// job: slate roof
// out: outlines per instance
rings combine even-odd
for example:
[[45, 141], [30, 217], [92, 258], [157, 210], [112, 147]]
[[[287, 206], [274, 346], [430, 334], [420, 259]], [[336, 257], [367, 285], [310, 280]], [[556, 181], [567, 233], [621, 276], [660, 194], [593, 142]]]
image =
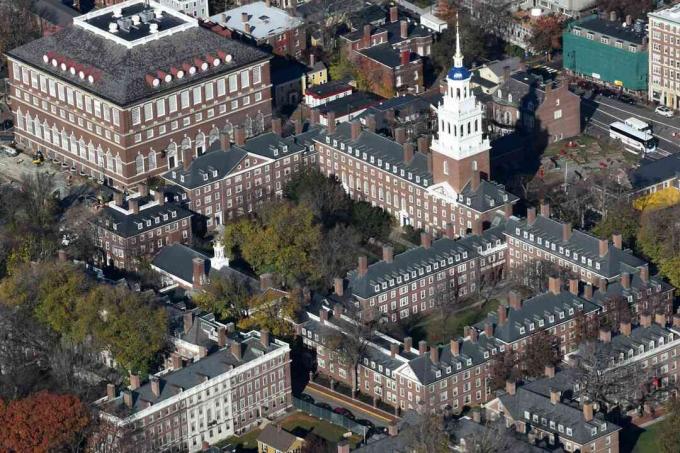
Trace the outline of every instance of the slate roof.
[[407, 365], [418, 379], [421, 385], [428, 385], [436, 382], [458, 373], [489, 361], [493, 356], [503, 351], [504, 346], [500, 341], [493, 337], [488, 337], [482, 333], [475, 342], [465, 338], [460, 344], [460, 349], [458, 357], [453, 355], [451, 349], [448, 345], [443, 347], [437, 346], [432, 346], [440, 348], [439, 357], [439, 362], [436, 364], [432, 363], [430, 354], [426, 354], [410, 361]]
[[350, 15], [350, 21], [353, 27], [361, 30], [364, 24], [383, 25], [387, 19], [387, 11], [382, 6], [373, 4], [368, 4]]
[[39, 0], [35, 2], [34, 9], [37, 15], [49, 22], [57, 26], [65, 27], [73, 23], [73, 18], [81, 15], [78, 11], [66, 5], [61, 0]]
[[[388, 43], [392, 45], [402, 42], [400, 21], [390, 22], [383, 25], [376, 27], [372, 30], [372, 35], [386, 31], [387, 31]], [[408, 20], [408, 35], [407, 39], [411, 39], [419, 37], [424, 37], [431, 36], [432, 32], [426, 27]], [[350, 41], [357, 41], [363, 37], [363, 28], [361, 28], [341, 36]]]
[[[608, 279], [615, 277], [623, 271], [628, 271], [630, 267], [635, 268], [645, 265], [645, 262], [628, 251], [618, 249], [609, 243], [607, 252], [603, 257], [599, 257], [599, 238], [574, 229], [568, 241], [563, 241], [562, 223], [538, 214], [535, 221], [532, 225], [527, 225], [527, 219], [510, 218], [506, 225], [506, 234], [528, 243], [533, 243], [537, 249], [547, 251], [546, 242], [556, 245], [556, 250], [551, 249], [551, 253], [558, 255], [567, 262], [585, 267], [595, 274], [603, 276]], [[534, 242], [523, 237], [524, 231], [535, 236]], [[563, 247], [565, 252], [569, 249], [570, 257], [565, 253], [559, 254], [559, 247]], [[544, 244], [537, 244], [539, 236]], [[578, 259], [574, 259], [574, 252], [578, 253]], [[588, 265], [588, 258], [592, 264]], [[586, 262], [581, 262], [584, 257]]]
[[310, 86], [310, 87], [306, 89], [306, 94], [310, 95], [316, 98], [323, 98], [331, 96], [342, 92], [349, 91], [351, 92], [353, 89], [347, 82], [342, 80], [332, 81], [323, 84]]
[[507, 306], [507, 320], [502, 324], [498, 324], [498, 312], [488, 313], [487, 318], [475, 325], [478, 329], [483, 330], [486, 324], [491, 324], [494, 328], [493, 336], [507, 344], [509, 344], [530, 336], [543, 328], [547, 329], [566, 322], [576, 317], [579, 312], [586, 314], [599, 310], [601, 306], [572, 294], [568, 291], [563, 290], [558, 294], [548, 292], [540, 294], [522, 302], [520, 310]]
[[[291, 15], [282, 9], [271, 6], [267, 6], [265, 2], [261, 1], [255, 2], [243, 5], [212, 16], [210, 20], [231, 29], [253, 37], [258, 40], [272, 37], [301, 26], [303, 22], [301, 19]], [[245, 27], [245, 22], [242, 21], [242, 13], [248, 13], [248, 23], [250, 26], [250, 31], [246, 32]]]
[[[517, 106], [526, 107], [527, 103], [532, 102], [534, 109], [543, 103], [545, 95], [545, 84], [554, 82], [551, 80], [544, 80], [542, 76], [536, 75], [525, 70], [524, 72], [516, 73], [511, 76], [509, 80], [503, 82], [493, 96], [494, 100], [508, 104]], [[512, 95], [510, 100], [508, 95]]]
[[667, 180], [676, 179], [680, 176], [680, 159], [676, 154], [671, 155], [654, 161], [646, 161], [641, 165], [629, 173], [629, 180], [634, 190], [640, 190], [660, 183]]
[[[171, 398], [179, 393], [203, 383], [205, 379], [212, 379], [253, 360], [260, 358], [262, 355], [287, 346], [271, 340], [266, 349], [259, 340], [259, 333], [255, 332], [242, 333], [238, 332], [229, 335], [227, 346], [199, 360], [188, 364], [182, 368], [159, 376], [160, 386], [160, 392], [159, 396], [154, 395], [149, 381], [137, 389], [132, 391], [133, 399], [132, 409], [125, 408], [123, 398], [119, 397], [109, 402], [104, 403], [104, 409], [108, 411], [120, 410], [133, 413], [141, 411], [147, 407], [147, 402], [154, 405]], [[240, 360], [231, 353], [230, 346], [235, 340], [242, 344], [242, 356]]]
[[301, 82], [302, 79], [309, 70], [307, 66], [299, 62], [281, 57], [274, 57], [271, 64], [271, 83], [275, 86], [291, 82]]
[[[662, 338], [664, 345], [669, 343], [670, 341], [678, 339], [678, 335], [672, 331], [655, 323], [652, 323], [647, 327], [639, 325], [631, 329], [630, 335], [625, 335], [620, 333], [612, 336], [611, 342], [607, 343], [599, 342], [600, 351], [604, 353], [611, 361], [611, 367], [619, 364], [616, 362], [626, 361], [636, 356], [663, 346], [660, 342]], [[633, 356], [628, 355], [630, 351], [633, 351]]]
[[294, 137], [282, 137], [271, 132], [267, 132], [254, 137], [247, 140], [243, 146], [231, 145], [229, 149], [225, 151], [219, 149], [219, 141], [216, 141], [217, 145], [213, 144], [212, 150], [192, 160], [187, 172], [182, 167], [176, 168], [163, 174], [163, 178], [184, 188], [193, 189], [223, 179], [237, 169], [239, 164], [249, 153], [269, 159], [277, 160], [307, 150], [306, 145], [298, 143]]
[[337, 118], [360, 110], [365, 109], [378, 103], [382, 99], [372, 93], [360, 92], [354, 92], [354, 93], [326, 103], [316, 107], [314, 107], [321, 115], [325, 115], [331, 111], [335, 112]]
[[[480, 236], [468, 236], [464, 238], [455, 240], [444, 237], [433, 241], [430, 248], [416, 247], [394, 256], [392, 264], [381, 260], [368, 266], [367, 275], [359, 276], [356, 270], [348, 272], [349, 287], [353, 295], [365, 299], [402, 285], [402, 277], [406, 283], [413, 278], [418, 278], [439, 272], [443, 269], [471, 260], [478, 256], [480, 243], [496, 245], [503, 243], [503, 225], [488, 229]], [[404, 274], [408, 274], [408, 278], [404, 278]]]
[[[388, 67], [393, 68], [401, 66], [401, 58], [400, 51], [392, 47], [389, 43], [385, 43], [360, 50], [359, 53]], [[421, 58], [416, 54], [410, 51], [409, 56], [409, 62], [417, 60]]]
[[287, 452], [298, 439], [297, 437], [279, 427], [272, 424], [267, 424], [257, 438], [258, 443], [262, 443], [267, 446], [273, 448], [278, 452]]
[[632, 26], [622, 27], [622, 20], [612, 21], [601, 18], [596, 15], [592, 15], [574, 23], [571, 25], [572, 34], [574, 28], [579, 28], [583, 30], [587, 30], [614, 38], [615, 39], [640, 45], [646, 36], [644, 30], [640, 33], [636, 32]]
[[629, 295], [639, 298], [649, 289], [657, 293], [670, 291], [674, 290], [673, 286], [654, 276], [650, 277], [646, 284], [640, 277], [640, 272], [636, 270], [635, 272], [630, 272], [630, 289], [623, 288], [620, 276], [609, 282], [604, 292], [600, 290], [598, 286], [595, 286], [593, 294], [592, 301], [602, 306], [606, 300], [619, 296], [627, 297]]
[[561, 395], [561, 401], [566, 404], [569, 401], [576, 400], [578, 396], [578, 392], [575, 385], [580, 377], [580, 371], [574, 368], [566, 368], [556, 373], [554, 377], [545, 377], [529, 382], [523, 384], [522, 388], [550, 399], [552, 389], [559, 391]]
[[[562, 403], [553, 404], [550, 398], [530, 391], [524, 387], [518, 387], [514, 395], [506, 394], [499, 397], [506, 411], [516, 420], [525, 420], [525, 411], [529, 412], [531, 418], [535, 413], [539, 418], [539, 425], [540, 429], [554, 433], [558, 437], [568, 439], [580, 444], [585, 444], [593, 441], [598, 438], [622, 429], [618, 426], [605, 420], [601, 413], [597, 413], [591, 422], [585, 422], [582, 410], [573, 407]], [[549, 421], [555, 422], [555, 429], [550, 429]], [[560, 424], [564, 427], [564, 432], [557, 431]], [[567, 427], [571, 429], [571, 436], [566, 433]], [[592, 434], [592, 429], [596, 429], [596, 435]], [[544, 426], [542, 418], [548, 422]], [[529, 423], [537, 424], [533, 420]]]
[[[91, 32], [75, 24], [49, 36], [37, 39], [6, 53], [11, 57], [31, 65], [57, 78], [123, 107], [187, 86], [194, 85], [196, 81], [210, 79], [256, 62], [268, 60], [270, 55], [236, 40], [228, 39], [198, 26], [129, 48]], [[181, 79], [174, 79], [169, 83], [162, 82], [155, 89], [146, 82], [145, 77], [159, 70], [169, 72], [172, 66], [178, 67], [185, 63], [191, 63], [195, 57], [203, 57], [208, 54], [215, 54], [219, 51], [232, 55], [233, 59], [204, 71], [199, 70], [192, 76], [187, 75]], [[43, 61], [43, 55], [53, 52], [78, 64], [93, 68], [97, 75], [93, 84]]]
[[193, 215], [190, 211], [180, 206], [179, 204], [167, 202], [161, 206], [147, 197], [145, 198], [140, 198], [139, 214], [133, 214], [127, 210], [127, 204], [121, 208], [108, 205], [103, 208], [96, 221], [100, 226], [107, 229], [117, 235], [124, 237], [131, 237], [182, 219], [188, 219]]
[[191, 248], [185, 245], [178, 243], [161, 248], [152, 261], [152, 265], [171, 275], [172, 275], [188, 283], [193, 283], [193, 264], [192, 260], [195, 258], [200, 258], [205, 260], [205, 274], [208, 275], [210, 268], [210, 258], [206, 255]]
[[486, 67], [498, 77], [502, 77], [504, 74], [506, 66], [509, 66], [511, 73], [519, 68], [521, 60], [519, 57], [511, 57], [503, 60], [495, 60], [487, 64]]

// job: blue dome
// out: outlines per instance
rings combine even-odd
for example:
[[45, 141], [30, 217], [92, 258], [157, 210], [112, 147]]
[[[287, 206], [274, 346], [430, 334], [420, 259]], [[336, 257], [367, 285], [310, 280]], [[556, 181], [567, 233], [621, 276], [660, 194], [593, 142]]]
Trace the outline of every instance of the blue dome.
[[449, 79], [456, 80], [463, 80], [467, 79], [471, 77], [471, 73], [464, 67], [457, 67], [453, 66], [450, 70], [447, 75]]

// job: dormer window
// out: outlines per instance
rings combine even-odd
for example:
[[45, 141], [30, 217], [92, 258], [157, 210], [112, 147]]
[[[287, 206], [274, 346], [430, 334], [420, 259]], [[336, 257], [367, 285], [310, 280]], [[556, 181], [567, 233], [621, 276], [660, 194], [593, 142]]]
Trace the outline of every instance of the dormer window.
[[151, 226], [151, 220], [149, 219], [147, 219], [146, 222], [147, 227]]

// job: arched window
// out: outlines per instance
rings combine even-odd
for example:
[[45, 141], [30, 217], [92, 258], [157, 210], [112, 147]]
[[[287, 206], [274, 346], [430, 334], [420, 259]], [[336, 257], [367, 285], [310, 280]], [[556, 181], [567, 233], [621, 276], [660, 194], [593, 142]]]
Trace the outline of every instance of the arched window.
[[470, 135], [471, 133], [471, 124], [469, 121], [467, 124], [467, 134]]
[[224, 133], [228, 134], [230, 141], [233, 141], [234, 136], [233, 135], [234, 133], [234, 129], [232, 124], [228, 121], [227, 121], [223, 131]]
[[205, 135], [201, 132], [198, 133], [195, 139], [195, 156], [199, 156], [205, 152]]
[[18, 109], [17, 112], [17, 126], [16, 124], [17, 129], [22, 130], [24, 130], [25, 126], [25, 121], [20, 109]]
[[61, 135], [61, 146], [64, 150], [68, 150], [69, 147], [69, 143], [68, 136], [65, 130], [63, 129], [62, 128]]
[[460, 128], [459, 134], [462, 138], [464, 131], [464, 127], [461, 123]]
[[168, 167], [169, 169], [173, 168], [178, 165], [177, 152], [177, 147], [176, 143], [172, 142], [168, 145], [168, 146], [166, 150]]
[[46, 120], [45, 120], [43, 124], [43, 138], [46, 142], [50, 143], [51, 141], [51, 130]]
[[35, 136], [41, 139], [42, 139], [42, 126], [40, 123], [38, 118], [36, 117], [34, 121], [34, 132]]
[[456, 88], [456, 98], [459, 99], [460, 99], [461, 95], [461, 91], [460, 88]]
[[83, 139], [81, 138], [79, 141], [79, 156], [84, 159], [87, 159], [87, 150], [86, 145]]
[[89, 155], [88, 160], [94, 163], [96, 163], [96, 156], [95, 149], [91, 141], [88, 145], [88, 153]]
[[474, 124], [474, 131], [477, 132], [478, 132], [478, 119], [475, 119]]
[[74, 134], [72, 133], [70, 137], [70, 153], [77, 156], [78, 154], [78, 145], [77, 140]]
[[121, 158], [120, 155], [117, 155], [116, 158], [116, 173], [120, 174], [121, 176], [123, 173], [123, 163]]
[[[60, 134], [58, 129], [55, 124], [52, 129], [52, 143], [57, 147], [61, 146], [60, 139]], [[16, 118], [20, 118], [19, 116]]]
[[33, 120], [28, 112], [26, 115], [25, 121], [26, 123], [26, 130], [29, 134], [33, 135], [34, 133], [34, 125]]
[[447, 175], [449, 174], [448, 161], [446, 160], [444, 160], [443, 165], [443, 172], [446, 176]]
[[97, 154], [98, 166], [103, 169], [105, 166], [105, 160], [103, 151], [100, 145], [97, 148]]
[[478, 165], [476, 160], [473, 160], [472, 164], [472, 168], [474, 172], [475, 171], [478, 170]]
[[244, 122], [245, 134], [246, 137], [251, 137], [253, 134], [253, 120], [249, 117], [251, 116], [247, 116]]
[[135, 167], [136, 165], [136, 172], [138, 175], [144, 173], [144, 158], [142, 154], [138, 154], [136, 158]]
[[265, 128], [264, 120], [264, 116], [262, 112], [258, 112], [255, 118], [254, 130], [255, 134], [259, 134], [263, 132], [264, 132], [264, 126]]
[[212, 145], [212, 143], [213, 143], [219, 139], [219, 130], [217, 127], [213, 127], [210, 132], [209, 135], [208, 142], [208, 146]]
[[107, 169], [110, 171], [114, 171], [114, 164], [113, 157], [110, 152], [111, 151], [107, 151], [106, 156]]
[[156, 157], [156, 152], [153, 150], [151, 150], [148, 155], [148, 166], [149, 170], [153, 170], [156, 169], [157, 164]]
[[181, 149], [182, 151], [187, 150], [191, 148], [191, 141], [189, 137], [186, 137], [182, 140], [181, 145]]

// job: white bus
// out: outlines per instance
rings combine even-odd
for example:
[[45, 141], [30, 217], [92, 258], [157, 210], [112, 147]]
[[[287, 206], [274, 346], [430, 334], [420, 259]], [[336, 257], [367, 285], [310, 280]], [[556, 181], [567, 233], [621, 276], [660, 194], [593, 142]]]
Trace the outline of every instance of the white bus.
[[642, 153], [642, 155], [656, 151], [657, 140], [651, 133], [638, 130], [624, 123], [618, 122], [610, 123], [610, 137], [617, 140], [621, 141], [630, 152], [632, 147], [634, 154]]
[[631, 117], [625, 120], [625, 124], [639, 131], [643, 132], [652, 133], [652, 129], [651, 125], [635, 117]]

